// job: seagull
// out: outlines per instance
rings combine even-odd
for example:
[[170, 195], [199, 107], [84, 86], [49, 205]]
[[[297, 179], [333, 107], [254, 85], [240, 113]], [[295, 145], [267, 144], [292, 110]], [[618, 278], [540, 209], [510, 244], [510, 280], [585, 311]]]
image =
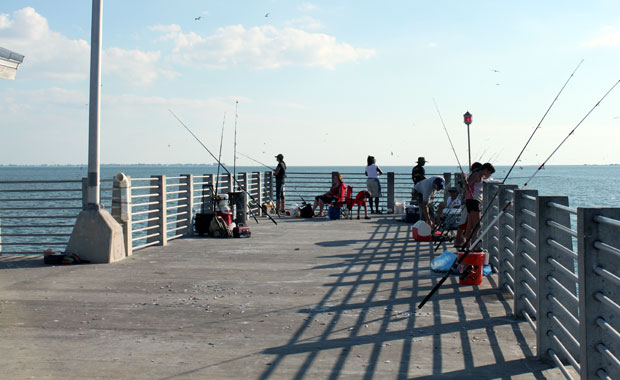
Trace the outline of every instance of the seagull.
[[391, 152], [391, 156], [395, 155], [393, 154], [395, 153]]
[[268, 17], [270, 14], [271, 13], [266, 13], [264, 17]]
[[494, 72], [498, 73], [501, 71], [494, 69], [489, 69]]
[[198, 16], [200, 17], [197, 17], [193, 20], [198, 21], [202, 19], [202, 16]]

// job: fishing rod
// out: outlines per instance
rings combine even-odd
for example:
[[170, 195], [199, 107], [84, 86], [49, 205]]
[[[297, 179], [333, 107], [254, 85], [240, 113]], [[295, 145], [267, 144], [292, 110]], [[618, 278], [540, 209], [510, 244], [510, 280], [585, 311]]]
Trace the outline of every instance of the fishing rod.
[[[539, 130], [542, 123], [570, 81], [583, 62], [583, 58], [572, 72], [555, 97], [547, 109], [538, 123], [536, 127], [528, 139], [512, 165], [509, 169], [501, 183], [504, 184], [508, 179], [510, 174], [518, 162], [523, 153], [531, 141], [537, 131]], [[467, 247], [467, 242], [468, 244], [476, 233], [480, 226], [481, 221], [488, 211], [494, 200], [498, 193], [494, 193], [486, 208], [483, 212], [478, 222], [466, 240], [464, 246]]]
[[[275, 171], [275, 169], [243, 153], [240, 152], [238, 153], [249, 159], [273, 171]], [[307, 203], [301, 194], [301, 193], [297, 188], [296, 186], [291, 183], [288, 184], [293, 188], [293, 189], [300, 197], [302, 201], [302, 202]]]
[[[215, 155], [209, 150], [206, 146], [191, 130], [173, 111], [169, 109], [169, 111], [179, 122], [198, 142], [209, 154], [214, 159], [216, 159]], [[257, 204], [260, 204], [256, 200], [246, 188], [240, 184], [238, 180], [234, 177], [232, 177], [235, 182], [239, 188], [246, 193], [251, 200]], [[230, 175], [233, 174], [218, 160], [218, 168], [220, 167]], [[279, 224], [267, 213], [268, 218], [275, 224]], [[250, 212], [258, 224], [258, 220], [257, 218], [250, 208]]]
[[[275, 171], [275, 169], [270, 167], [251, 157], [241, 152], [237, 152], [241, 155], [265, 167], [271, 170], [271, 171]], [[269, 200], [276, 208], [277, 210], [277, 206], [270, 194], [270, 192], [267, 192]], [[280, 213], [278, 209], [277, 212], [278, 217], [280, 217]]]
[[573, 71], [558, 93], [553, 101], [546, 111], [538, 124], [532, 133], [511, 167], [506, 175], [506, 179], [508, 177], [515, 166], [521, 157], [532, 138], [539, 128], [541, 124], [560, 95], [563, 91], [566, 86], [572, 78], [581, 65], [585, 59], [582, 59], [577, 66]]
[[[221, 137], [219, 153], [219, 158], [215, 159], [217, 160], [218, 164], [221, 162], [222, 147], [223, 143], [223, 138], [225, 121], [226, 113], [224, 113], [224, 116], [222, 124]], [[219, 164], [218, 166], [217, 172], [215, 193], [217, 196], [218, 192], [219, 185], [220, 179], [220, 166]]]
[[544, 168], [545, 165], [549, 160], [575, 131], [594, 110], [607, 96], [620, 82], [619, 79], [590, 110], [586, 114], [579, 122], [561, 142], [536, 170], [529, 179], [525, 182], [524, 187], [528, 185], [528, 184], [540, 170]]
[[[485, 229], [475, 241], [475, 245], [471, 245], [471, 249], [467, 248], [473, 237], [481, 225], [481, 221], [488, 211], [493, 203], [493, 200], [498, 196], [496, 191], [481, 216], [476, 225], [471, 231], [464, 244], [464, 252], [460, 259], [456, 260], [451, 268], [431, 290], [429, 293], [418, 306], [420, 310], [428, 300], [442, 285], [451, 273], [454, 267], [462, 262], [476, 246], [480, 242], [482, 237], [489, 231], [490, 226]], [[535, 133], [537, 131], [558, 98], [574, 75], [576, 71], [580, 66], [583, 61], [583, 59], [571, 74], [558, 93], [542, 117], [534, 131], [526, 143], [524, 147], [502, 181], [501, 184], [505, 183], [514, 167]], [[493, 225], [511, 204], [509, 201], [494, 220]], [[605, 95], [586, 116], [587, 117], [592, 111], [607, 95], [611, 90], [605, 94]], [[613, 89], [618, 82], [611, 88]], [[539, 169], [543, 167], [542, 164]], [[575, 131], [573, 130], [571, 134]]]
[[234, 145], [233, 172], [233, 176], [236, 177], [236, 168], [237, 150], [236, 152], [237, 144], [237, 124], [238, 114], [237, 109], [238, 105], [238, 101], [236, 101], [235, 106], [235, 117], [234, 138]]
[[[441, 122], [444, 130], [449, 141], [450, 145], [458, 164], [461, 173], [465, 173], [463, 169], [449, 134], [446, 127], [442, 116], [436, 101], [433, 96], [433, 102]], [[441, 229], [441, 235], [443, 235], [447, 226], [447, 223], [444, 223]], [[470, 188], [467, 183], [467, 179], [464, 177], [466, 189]], [[433, 233], [440, 228], [435, 228], [431, 231], [432, 235]], [[439, 246], [441, 245], [441, 241], [438, 245]], [[435, 252], [437, 249], [435, 247]]]

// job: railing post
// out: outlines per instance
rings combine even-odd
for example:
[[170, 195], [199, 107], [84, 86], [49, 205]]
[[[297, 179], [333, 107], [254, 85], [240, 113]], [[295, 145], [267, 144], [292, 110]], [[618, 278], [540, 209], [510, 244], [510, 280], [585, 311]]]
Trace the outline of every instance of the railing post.
[[190, 236], [193, 235], [193, 226], [194, 194], [194, 179], [193, 175], [189, 174], [183, 174], [182, 177], [184, 177], [182, 186], [180, 186], [180, 190], [185, 190], [187, 199], [185, 204], [186, 206], [184, 210], [187, 216], [186, 227], [186, 235]]
[[273, 184], [273, 172], [271, 171], [266, 171], [264, 172], [265, 178], [265, 187], [268, 198], [272, 201], [275, 202], [273, 191], [274, 191]]
[[465, 196], [465, 190], [464, 181], [462, 175], [462, 173], [454, 173], [453, 175], [454, 181], [454, 185], [457, 189], [459, 196]]
[[132, 242], [133, 238], [132, 227], [132, 216], [131, 193], [131, 181], [130, 177], [126, 176], [121, 172], [114, 177], [113, 184], [113, 196], [111, 212], [112, 215], [121, 226], [123, 230], [124, 243], [125, 247], [125, 256], [132, 256]]
[[[552, 331], [559, 331], [553, 328], [553, 317], [555, 316], [568, 326], [568, 331], [576, 331], [577, 327], [570, 320], [563, 318], [564, 312], [560, 311], [562, 307], [571, 312], [573, 316], [577, 316], [577, 311], [562, 294], [557, 291], [550, 281], [551, 276], [561, 281], [562, 274], [557, 272], [550, 262], [551, 257], [562, 264], [567, 268], [574, 268], [574, 263], [572, 259], [567, 260], [567, 256], [556, 248], [549, 244], [549, 240], [553, 239], [567, 248], [572, 249], [572, 240], [571, 236], [548, 225], [547, 221], [554, 221], [566, 227], [570, 227], [570, 214], [547, 205], [552, 202], [566, 206], [570, 205], [567, 196], [539, 196], [537, 200], [536, 213], [538, 219], [536, 239], [537, 255], [536, 259], [537, 267], [536, 277], [537, 281], [536, 288], [537, 332], [537, 352], [539, 359], [550, 363], [554, 363], [548, 351], [553, 348], [553, 340], [548, 334]], [[562, 361], [567, 360], [567, 356], [559, 349], [553, 350]], [[574, 292], [575, 285], [562, 284], [568, 289]]]
[[443, 175], [443, 176], [445, 183], [443, 194], [443, 201], [446, 202], [449, 196], [448, 191], [449, 188], [452, 187], [451, 174], [451, 173], [444, 172]]
[[263, 186], [262, 182], [261, 173], [259, 170], [258, 172], [254, 172], [252, 176], [255, 180], [255, 182], [257, 190], [257, 196], [256, 198], [258, 203], [257, 207], [258, 207], [257, 213], [259, 217], [263, 215], [263, 210], [262, 206], [264, 202], [263, 201]]
[[[249, 173], [247, 172], [243, 172], [242, 175], [242, 181], [239, 181], [243, 184], [243, 188], [239, 188], [238, 191], [242, 192], [246, 191], [248, 193], [242, 195], [242, 199], [246, 199], [243, 203], [243, 214], [247, 216], [246, 217], [247, 219], [248, 209], [250, 208], [249, 203], [250, 203], [252, 198], [247, 194], [249, 194], [253, 196], [252, 191], [250, 184], [250, 180]], [[258, 207], [260, 208], [260, 204]]]
[[[495, 194], [499, 189], [498, 184], [483, 182], [483, 200], [481, 206], [481, 216], [482, 218], [480, 227], [478, 231], [483, 230], [499, 213], [500, 206], [499, 205], [499, 201]], [[499, 228], [496, 224], [483, 238], [483, 247], [487, 249], [491, 258], [494, 256], [499, 263], [498, 246], [497, 242], [499, 241], [498, 232]], [[492, 199], [494, 201], [490, 204]]]
[[388, 172], [387, 175], [387, 205], [388, 213], [394, 213], [395, 205], [395, 173], [393, 172]]
[[[151, 177], [158, 180], [155, 181], [151, 181], [151, 185], [155, 185], [156, 188], [151, 189], [151, 194], [155, 194], [158, 196], [149, 198], [151, 202], [156, 200], [157, 204], [150, 205], [149, 210], [157, 210], [157, 212], [149, 214], [149, 218], [156, 217], [157, 219], [148, 223], [149, 226], [159, 226], [156, 230], [158, 232], [158, 236], [147, 238], [147, 243], [159, 241], [159, 245], [167, 245], [167, 215], [166, 182], [166, 175], [156, 175]], [[151, 234], [153, 230], [148, 230], [148, 234]]]
[[232, 173], [227, 173], [226, 178], [228, 185], [227, 190], [228, 188], [228, 192], [230, 192], [234, 191], [234, 189], [235, 181], [234, 181]]
[[514, 294], [515, 290], [515, 239], [514, 216], [514, 191], [518, 187], [515, 185], [499, 185], [497, 200], [498, 207], [501, 209], [510, 201], [511, 205], [501, 217], [496, 225], [497, 229], [497, 250], [499, 266], [498, 271], [498, 281], [500, 289], [504, 289], [508, 285]]
[[536, 287], [528, 273], [533, 276], [537, 273], [536, 262], [536, 251], [534, 246], [536, 241], [537, 220], [538, 219], [523, 211], [528, 210], [535, 213], [536, 203], [532, 200], [526, 199], [525, 196], [537, 197], [539, 191], [535, 190], [515, 190], [513, 208], [515, 232], [515, 291], [513, 311], [516, 317], [520, 318], [524, 316], [524, 312], [533, 313], [532, 317], [536, 317], [537, 311], [535, 308], [536, 294], [533, 295], [535, 299], [530, 299], [534, 290]]
[[[579, 335], [580, 349], [580, 374], [582, 379], [591, 379], [599, 377], [597, 373], [600, 368], [611, 378], [618, 378], [619, 373], [600, 351], [601, 345], [616, 355], [620, 355], [620, 341], [600, 326], [617, 321], [617, 314], [613, 305], [618, 302], [619, 288], [617, 282], [613, 281], [620, 272], [620, 262], [617, 256], [612, 253], [603, 251], [595, 247], [595, 244], [603, 243], [613, 247], [620, 247], [620, 228], [596, 221], [594, 217], [601, 216], [620, 221], [620, 208], [578, 208], [578, 235], [579, 311], [580, 331]], [[601, 301], [606, 299], [611, 300], [612, 305], [606, 305]], [[598, 273], [605, 274], [601, 271], [607, 271], [610, 275], [604, 277]]]

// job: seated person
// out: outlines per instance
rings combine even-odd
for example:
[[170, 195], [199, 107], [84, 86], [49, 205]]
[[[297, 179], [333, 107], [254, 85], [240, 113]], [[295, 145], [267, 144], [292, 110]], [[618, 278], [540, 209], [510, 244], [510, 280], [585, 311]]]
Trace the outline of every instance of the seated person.
[[436, 223], [441, 223], [444, 209], [447, 209], [446, 214], [442, 221], [449, 223], [451, 225], [455, 225], [457, 221], [457, 213], [461, 206], [461, 201], [458, 197], [458, 192], [456, 188], [452, 187], [447, 191], [449, 196], [446, 202], [440, 202], [435, 220]]
[[[370, 218], [367, 213], [367, 202], [371, 197], [371, 196], [370, 192], [364, 190], [359, 192], [358, 193], [352, 203], [351, 208], [351, 212], [352, 210], [353, 205], [357, 204], [358, 208], [357, 213], [357, 219], [360, 219], [360, 210], [362, 206], [364, 207], [365, 219], [370, 219]], [[371, 205], [372, 207], [372, 202]]]
[[332, 177], [332, 185], [329, 191], [321, 195], [316, 196], [315, 201], [313, 207], [313, 215], [318, 205], [320, 208], [320, 212], [315, 216], [322, 217], [325, 215], [323, 213], [324, 205], [330, 203], [334, 200], [340, 200], [344, 195], [346, 191], [346, 186], [342, 180], [342, 176], [339, 172], [335, 172]]
[[429, 205], [435, 193], [443, 189], [446, 181], [441, 177], [433, 176], [417, 183], [414, 187], [414, 196], [417, 200], [420, 207], [421, 215], [422, 219], [430, 225], [431, 229], [434, 227], [434, 223], [429, 214]]

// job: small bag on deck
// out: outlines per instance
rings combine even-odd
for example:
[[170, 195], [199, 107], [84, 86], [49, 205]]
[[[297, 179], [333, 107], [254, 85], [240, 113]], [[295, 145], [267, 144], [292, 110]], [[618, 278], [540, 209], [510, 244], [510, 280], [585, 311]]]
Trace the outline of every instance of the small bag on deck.
[[309, 204], [303, 204], [299, 209], [301, 218], [309, 218], [313, 217], [313, 213], [312, 206]]

